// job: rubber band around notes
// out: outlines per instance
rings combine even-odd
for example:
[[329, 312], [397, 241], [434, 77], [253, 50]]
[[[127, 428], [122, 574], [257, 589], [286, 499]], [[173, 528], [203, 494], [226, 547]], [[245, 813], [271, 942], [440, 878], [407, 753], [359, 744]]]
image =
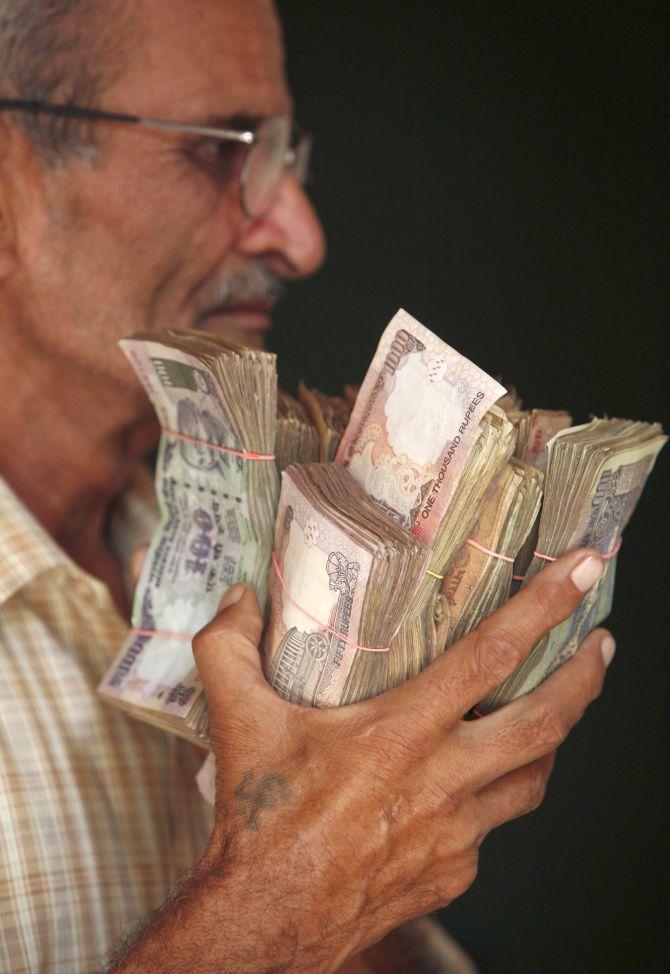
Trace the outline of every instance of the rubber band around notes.
[[250, 460], [275, 460], [275, 454], [261, 454], [252, 452], [240, 451], [225, 447], [213, 444], [208, 441], [187, 435], [167, 428], [163, 428], [163, 432], [171, 437], [195, 444], [204, 446], [215, 451]]
[[132, 629], [130, 635], [134, 636], [149, 637], [155, 637], [175, 639], [192, 640], [195, 634], [176, 633], [172, 632], [143, 629]]
[[332, 627], [319, 620], [308, 612], [293, 599], [289, 592], [280, 570], [278, 560], [274, 551], [272, 557], [273, 564], [278, 580], [285, 595], [292, 605], [300, 611], [304, 616], [324, 630], [329, 632], [354, 649], [369, 652], [381, 653], [388, 652], [390, 647], [376, 648], [378, 647], [370, 647], [357, 644], [346, 636]]
[[[622, 537], [619, 537], [612, 551], [601, 555], [602, 558], [606, 560], [615, 556], [620, 550], [622, 543]], [[551, 562], [557, 561], [557, 557], [554, 557], [543, 554], [536, 550], [532, 553], [541, 559]]]
[[[272, 558], [274, 568], [282, 589], [288, 600], [304, 615], [322, 629], [331, 633], [348, 645], [357, 650], [380, 653], [389, 651], [390, 647], [369, 647], [357, 644], [342, 633], [314, 617], [295, 601], [289, 592], [280, 570], [275, 551]], [[134, 636], [167, 638], [189, 640], [194, 639], [194, 634], [187, 634], [145, 629], [132, 629], [130, 634]], [[468, 539], [467, 543], [488, 555], [512, 563], [514, 559], [488, 549], [472, 539]], [[611, 559], [617, 555], [622, 545], [622, 537], [619, 537], [612, 551], [600, 555], [604, 560]], [[557, 556], [549, 556], [534, 550], [534, 555], [546, 561], [553, 562], [557, 560]], [[442, 581], [445, 576], [427, 569], [427, 574]], [[260, 459], [270, 459], [269, 456], [251, 454], [247, 457]], [[513, 580], [523, 581], [526, 576], [512, 575]], [[176, 434], [181, 438], [183, 434]], [[205, 441], [194, 440], [200, 443]], [[226, 450], [224, 452], [237, 452]], [[182, 437], [190, 440], [190, 437]], [[217, 447], [213, 449], [225, 449]], [[167, 429], [165, 432], [172, 433]]]
[[[490, 556], [504, 561], [509, 563], [513, 563], [515, 559], [494, 551], [483, 546], [473, 539], [468, 539], [467, 543], [478, 550]], [[607, 560], [617, 555], [622, 545], [622, 537], [619, 537], [612, 551], [601, 555], [603, 559]], [[557, 561], [557, 557], [545, 555], [536, 550], [532, 554], [542, 559], [551, 562]], [[439, 580], [443, 580], [445, 576], [427, 569], [427, 574]], [[513, 574], [512, 579], [516, 581], [523, 581], [526, 576]]]
[[[509, 562], [514, 562], [513, 558], [495, 552], [483, 546], [473, 539], [468, 539], [466, 543], [490, 556]], [[439, 580], [443, 580], [445, 576], [431, 570], [427, 570], [427, 574]]]
[[490, 556], [510, 563], [514, 563], [514, 558], [493, 551], [485, 547], [473, 539], [468, 539], [468, 544], [480, 551]]

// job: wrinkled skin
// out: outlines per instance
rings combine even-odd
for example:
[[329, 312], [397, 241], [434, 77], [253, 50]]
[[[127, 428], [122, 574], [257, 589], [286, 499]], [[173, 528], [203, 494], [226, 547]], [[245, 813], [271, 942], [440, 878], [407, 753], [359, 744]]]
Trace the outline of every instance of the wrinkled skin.
[[[604, 670], [602, 629], [591, 634], [577, 655], [530, 696], [474, 723], [461, 720], [470, 707], [513, 671], [541, 634], [572, 612], [581, 595], [568, 577], [583, 551], [551, 565], [528, 587], [415, 680], [375, 700], [327, 712], [301, 709], [281, 701], [263, 680], [258, 649], [261, 621], [253, 595], [243, 587], [194, 643], [212, 713], [212, 733], [219, 771], [216, 825], [205, 857], [113, 971], [167, 973], [331, 972], [403, 921], [448, 903], [473, 881], [479, 845], [490, 829], [535, 807], [542, 798], [555, 749], [600, 688]], [[109, 505], [123, 489], [138, 458], [158, 437], [154, 414], [117, 347], [118, 339], [136, 330], [201, 326], [258, 346], [270, 322], [271, 304], [219, 306], [220, 282], [258, 264], [286, 282], [314, 272], [324, 258], [324, 238], [310, 203], [291, 176], [284, 177], [275, 206], [261, 220], [248, 220], [241, 207], [236, 183], [217, 168], [209, 151], [161, 133], [118, 126], [100, 132], [101, 153], [93, 168], [80, 160], [56, 170], [41, 166], [31, 142], [10, 117], [0, 118], [0, 384], [12, 394], [5, 397], [0, 458], [3, 476], [41, 523], [81, 567], [106, 583], [127, 618], [120, 568], [108, 546], [105, 528]], [[278, 22], [270, 0], [138, 0], [132, 5], [138, 42], [120, 76], [99, 100], [99, 108], [198, 123], [292, 112]]]
[[610, 653], [605, 630], [593, 630], [574, 657], [534, 692], [477, 721], [464, 721], [461, 716], [519, 665], [542, 634], [572, 613], [584, 593], [572, 582], [572, 571], [590, 559], [596, 573], [603, 569], [599, 556], [580, 549], [549, 566], [532, 583], [412, 681], [370, 701], [331, 710], [306, 709], [282, 701], [265, 682], [257, 648], [263, 623], [252, 590], [240, 584], [229, 591], [216, 618], [195, 638], [194, 649], [212, 712], [212, 743], [218, 769], [216, 825], [207, 852], [175, 903], [169, 904], [114, 972], [187, 971], [194, 942], [199, 945], [199, 972], [330, 972], [407, 919], [445, 906], [469, 887], [476, 875], [479, 845], [493, 827], [537, 808], [543, 797], [555, 750], [600, 690]]
[[[138, 329], [157, 333], [172, 328], [203, 328], [258, 348], [264, 343], [277, 291], [260, 289], [254, 297], [221, 297], [224, 283], [260, 273], [286, 284], [313, 273], [324, 259], [324, 234], [309, 200], [291, 174], [285, 174], [274, 205], [261, 219], [248, 219], [240, 202], [239, 173], [231, 166], [228, 150], [208, 141], [130, 125], [96, 124], [98, 151], [94, 165], [77, 158], [56, 169], [43, 165], [33, 144], [10, 114], [0, 114], [0, 319], [4, 324], [0, 349], [0, 385], [13, 391], [4, 401], [0, 461], [3, 477], [34, 515], [79, 565], [107, 584], [124, 616], [128, 614], [120, 570], [108, 548], [105, 527], [109, 504], [123, 490], [140, 455], [157, 443], [158, 431], [154, 412], [117, 343]], [[127, 62], [93, 107], [183, 122], [243, 128], [268, 115], [294, 112], [285, 74], [281, 28], [270, 0], [136, 0], [129, 4], [130, 24], [118, 14], [100, 29], [128, 30]], [[40, 450], [25, 450], [25, 442], [40, 443]]]

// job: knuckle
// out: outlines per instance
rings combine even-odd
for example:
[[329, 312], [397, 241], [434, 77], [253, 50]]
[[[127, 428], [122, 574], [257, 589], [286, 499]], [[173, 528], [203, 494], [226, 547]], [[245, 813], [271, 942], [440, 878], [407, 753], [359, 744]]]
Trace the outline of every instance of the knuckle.
[[199, 651], [213, 645], [222, 645], [226, 647], [234, 644], [242, 635], [237, 629], [233, 629], [223, 625], [217, 617], [215, 617], [196, 633], [192, 640], [192, 646], [194, 651]]
[[534, 769], [530, 776], [527, 788], [525, 806], [526, 810], [530, 812], [535, 810], [540, 807], [545, 797], [547, 788], [548, 778], [547, 774], [538, 769]]
[[211, 642], [211, 633], [205, 628], [196, 633], [192, 640], [192, 650], [196, 659]]
[[449, 856], [443, 863], [444, 867], [443, 874], [439, 881], [435, 891], [432, 910], [447, 905], [467, 891], [473, 884], [477, 876], [479, 856], [477, 848], [456, 857]]
[[483, 679], [490, 683], [495, 683], [502, 680], [515, 670], [521, 661], [518, 637], [510, 630], [492, 626], [485, 626], [476, 631], [472, 652], [472, 672], [475, 679]]
[[257, 651], [257, 644], [248, 636], [244, 633], [234, 629], [224, 629], [215, 627], [214, 623], [210, 623], [193, 637], [191, 644], [194, 658], [198, 665], [203, 662], [203, 657], [209, 653], [213, 658], [215, 657], [222, 673], [229, 670], [230, 666], [236, 666], [236, 672], [256, 672], [251, 660]]
[[561, 620], [567, 616], [571, 608], [565, 587], [558, 582], [552, 581], [545, 581], [538, 585], [535, 595], [535, 601], [544, 619], [549, 623], [554, 623]]
[[465, 858], [459, 872], [458, 883], [459, 895], [467, 891], [473, 885], [478, 873], [478, 866], [479, 858], [477, 850], [473, 850]]
[[588, 669], [584, 681], [584, 686], [589, 701], [595, 700], [600, 694], [603, 688], [605, 671], [604, 667], [599, 656]]
[[570, 729], [570, 724], [565, 715], [551, 706], [546, 705], [537, 716], [533, 728], [535, 740], [548, 751], [553, 750], [565, 741]]

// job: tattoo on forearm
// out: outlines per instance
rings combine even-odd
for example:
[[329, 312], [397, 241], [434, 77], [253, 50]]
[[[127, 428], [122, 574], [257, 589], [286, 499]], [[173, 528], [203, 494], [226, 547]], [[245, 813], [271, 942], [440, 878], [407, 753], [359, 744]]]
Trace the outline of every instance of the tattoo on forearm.
[[259, 827], [261, 813], [274, 808], [283, 802], [288, 802], [292, 796], [285, 778], [282, 774], [278, 773], [259, 774], [249, 769], [245, 774], [235, 790], [234, 794], [237, 801], [237, 813], [245, 826], [254, 829]]

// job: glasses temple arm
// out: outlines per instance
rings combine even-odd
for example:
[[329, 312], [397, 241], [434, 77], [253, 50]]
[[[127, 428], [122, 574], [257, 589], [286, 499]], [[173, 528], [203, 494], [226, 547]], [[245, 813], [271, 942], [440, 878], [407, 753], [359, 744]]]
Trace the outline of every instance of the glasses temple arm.
[[143, 121], [139, 116], [66, 105], [54, 105], [38, 101], [11, 99], [0, 99], [0, 110], [8, 110], [27, 111], [36, 114], [49, 114], [55, 116], [84, 119], [98, 119], [138, 124]]

